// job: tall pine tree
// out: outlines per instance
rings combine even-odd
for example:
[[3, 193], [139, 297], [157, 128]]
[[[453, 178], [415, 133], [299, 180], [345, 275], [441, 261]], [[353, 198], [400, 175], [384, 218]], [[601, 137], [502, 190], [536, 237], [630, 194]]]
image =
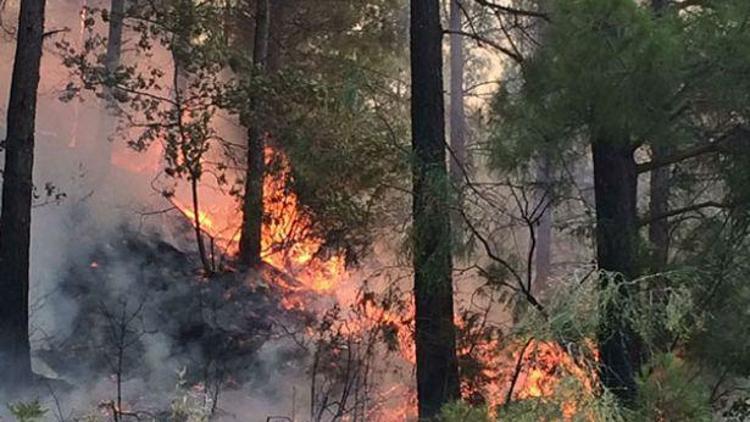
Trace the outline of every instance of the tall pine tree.
[[3, 174], [2, 207], [0, 218], [0, 306], [0, 377], [0, 389], [29, 385], [32, 381], [29, 335], [29, 280], [31, 209], [33, 190], [33, 174], [36, 107], [44, 33], [45, 0], [21, 0], [17, 40], [7, 120], [7, 135], [5, 143], [5, 166]]
[[413, 166], [413, 259], [415, 278], [417, 382], [419, 418], [430, 418], [436, 415], [443, 405], [459, 397], [459, 386], [455, 338], [451, 251], [451, 234], [448, 201], [448, 174], [446, 168], [446, 156], [442, 65], [442, 30], [440, 25], [439, 0], [412, 0], [410, 35], [412, 99], [411, 103]]

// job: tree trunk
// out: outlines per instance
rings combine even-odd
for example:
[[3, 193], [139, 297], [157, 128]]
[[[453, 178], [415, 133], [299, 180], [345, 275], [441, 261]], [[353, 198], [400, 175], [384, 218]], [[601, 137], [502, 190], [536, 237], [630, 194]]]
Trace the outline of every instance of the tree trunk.
[[31, 384], [32, 378], [29, 335], [29, 296], [30, 231], [33, 184], [34, 140], [36, 108], [43, 40], [45, 0], [22, 0], [20, 6], [17, 42], [7, 119], [7, 135], [5, 147], [5, 166], [3, 175], [2, 204], [0, 219], [0, 300], [0, 375], [0, 391], [5, 387], [14, 389]]
[[538, 161], [537, 181], [539, 185], [537, 192], [537, 204], [540, 214], [536, 230], [535, 272], [534, 285], [534, 292], [543, 292], [546, 288], [551, 269], [552, 253], [552, 240], [553, 218], [552, 195], [552, 163], [547, 153]]
[[[105, 107], [109, 110], [102, 113], [99, 134], [94, 141], [93, 179], [99, 181], [108, 177], [111, 170], [111, 162], [112, 148], [110, 138], [116, 126], [116, 117], [115, 112], [117, 105], [115, 89], [111, 86], [107, 85], [104, 90]], [[125, 10], [125, 0], [112, 0], [109, 15], [109, 25], [107, 47], [104, 64], [108, 79], [112, 78], [120, 65], [121, 61], [122, 40]], [[108, 84], [113, 81], [109, 80]]]
[[269, 26], [267, 62], [266, 73], [273, 74], [278, 72], [282, 64], [282, 53], [284, 45], [284, 36], [287, 30], [285, 26], [287, 10], [289, 6], [289, 2], [285, 0], [273, 0], [270, 5], [270, 15], [269, 22], [273, 20], [273, 27]]
[[466, 123], [464, 97], [464, 59], [462, 35], [457, 34], [461, 31], [461, 12], [460, 0], [450, 0], [450, 30], [453, 32], [450, 37], [450, 144], [451, 148], [450, 171], [451, 179], [457, 189], [462, 185], [465, 162], [465, 143]]
[[[670, 166], [664, 166], [656, 169], [651, 172], [650, 184], [650, 194], [649, 213], [653, 219], [649, 225], [649, 239], [651, 247], [650, 271], [654, 273], [662, 272], [665, 268], [668, 262], [669, 246], [670, 242], [669, 229], [669, 220], [666, 218], [653, 218], [666, 214], [669, 209], [670, 181]], [[652, 159], [657, 160], [670, 155], [670, 149], [663, 146], [654, 146]]]
[[[552, 154], [548, 151], [543, 150], [536, 161], [536, 180], [538, 187], [536, 191], [536, 205], [540, 213], [535, 232], [536, 238], [534, 262], [534, 279], [533, 292], [538, 295], [548, 288], [548, 281], [551, 271], [552, 258], [553, 214], [553, 175]], [[548, 25], [542, 19], [536, 19], [530, 29], [540, 44], [532, 44], [525, 46], [532, 54], [536, 48], [546, 42]], [[547, 13], [550, 5], [546, 2], [540, 2], [537, 6], [540, 13]]]
[[[661, 272], [665, 269], [668, 262], [669, 248], [669, 220], [665, 218], [654, 219], [649, 226], [649, 242], [651, 247], [650, 266], [651, 272], [656, 273]], [[649, 212], [652, 217], [663, 215], [669, 210], [669, 199], [671, 187], [670, 178], [671, 166], [662, 166], [652, 171], [650, 181], [650, 197]], [[652, 145], [652, 162], [659, 162], [672, 154], [672, 149], [665, 145]], [[652, 0], [651, 4], [654, 14], [658, 17], [663, 14], [667, 6], [667, 0]]]
[[435, 416], [444, 404], [460, 398], [454, 324], [450, 221], [448, 205], [448, 178], [446, 167], [442, 66], [442, 30], [440, 25], [439, 0], [411, 0], [411, 22], [410, 35], [412, 97], [411, 104], [413, 163], [413, 259], [415, 278], [417, 384], [419, 416], [424, 419]]
[[[627, 299], [628, 294], [625, 282], [637, 276], [638, 225], [636, 208], [637, 186], [636, 164], [633, 156], [634, 148], [626, 142], [617, 142], [599, 139], [592, 145], [594, 168], [594, 178], [596, 202], [596, 228], [597, 256], [599, 269], [613, 274], [612, 277], [602, 277], [602, 287], [607, 288], [609, 283], [617, 283], [620, 294]], [[627, 404], [632, 403], [636, 396], [635, 372], [639, 361], [638, 352], [638, 342], [627, 320], [622, 317], [618, 303], [602, 303], [603, 312], [599, 335], [600, 371], [602, 384]]]
[[[191, 50], [188, 26], [193, 23], [187, 20], [180, 23], [183, 32], [173, 34], [172, 47], [171, 52], [174, 66], [172, 84], [173, 82], [175, 110], [180, 141], [182, 143], [192, 142], [191, 135], [187, 127], [191, 118], [191, 114], [188, 91], [190, 88], [191, 76], [188, 70]], [[191, 198], [193, 217], [193, 224], [197, 248], [205, 277], [213, 274], [215, 270], [208, 255], [200, 217], [199, 184], [202, 173], [200, 169], [200, 163], [202, 156], [194, 157], [189, 160], [183, 154], [183, 159], [189, 163], [187, 174], [191, 189]], [[191, 0], [180, 0], [178, 5], [183, 11], [188, 11], [191, 6]]]
[[[105, 68], [109, 76], [113, 75], [119, 66], [121, 59], [122, 42], [125, 8], [125, 0], [112, 0], [109, 15], [109, 25], [107, 49], [105, 59]], [[107, 101], [114, 101], [110, 94], [111, 90], [108, 89]]]
[[[243, 267], [257, 268], [261, 262], [261, 236], [264, 211], [263, 206], [263, 182], [265, 171], [265, 135], [260, 125], [262, 118], [262, 98], [256, 94], [251, 99], [251, 112], [247, 122], [248, 126], [248, 139], [247, 168], [245, 178], [245, 192], [243, 204], [243, 221], [241, 233], [239, 262]], [[268, 57], [268, 47], [270, 23], [270, 5], [269, 0], [258, 0], [256, 7], [256, 23], [253, 52], [253, 73], [260, 76], [265, 70]]]

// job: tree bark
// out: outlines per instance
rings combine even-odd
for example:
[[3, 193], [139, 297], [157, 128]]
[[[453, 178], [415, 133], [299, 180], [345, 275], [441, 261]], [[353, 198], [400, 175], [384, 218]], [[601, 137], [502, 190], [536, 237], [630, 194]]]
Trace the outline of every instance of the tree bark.
[[[651, 272], [656, 273], [661, 272], [665, 269], [668, 262], [670, 238], [669, 233], [669, 218], [654, 219], [649, 226], [649, 242], [651, 247], [650, 266]], [[670, 178], [671, 166], [666, 165], [652, 170], [650, 180], [650, 195], [649, 212], [652, 218], [667, 214], [669, 207], [669, 199], [671, 187]], [[666, 145], [652, 145], [652, 162], [660, 162], [671, 156], [674, 150]], [[654, 14], [658, 17], [663, 14], [667, 6], [667, 0], [652, 0], [651, 4]]]
[[[610, 283], [616, 283], [621, 300], [628, 297], [628, 288], [625, 282], [638, 276], [637, 261], [638, 239], [637, 196], [637, 179], [636, 164], [633, 156], [634, 148], [625, 141], [618, 142], [607, 139], [598, 139], [592, 144], [596, 206], [596, 228], [597, 256], [599, 269], [613, 274], [602, 278], [602, 288], [608, 288]], [[602, 303], [602, 319], [599, 332], [600, 372], [602, 383], [625, 404], [632, 404], [636, 395], [635, 373], [639, 360], [639, 346], [635, 335], [628, 322], [622, 315], [619, 302]]]
[[[664, 215], [669, 211], [670, 179], [670, 166], [664, 166], [656, 169], [651, 172], [650, 184], [650, 192], [649, 213], [652, 219], [649, 225], [649, 241], [651, 246], [650, 269], [654, 274], [664, 270], [668, 262], [670, 238], [669, 233], [669, 218], [655, 218]], [[664, 146], [653, 146], [653, 159], [656, 160], [671, 155], [671, 149]]]
[[30, 231], [33, 184], [34, 140], [37, 93], [39, 83], [44, 27], [45, 0], [22, 0], [20, 6], [18, 32], [7, 119], [7, 134], [5, 148], [5, 166], [3, 175], [2, 204], [0, 215], [0, 290], [0, 374], [0, 390], [7, 388], [15, 389], [31, 384], [33, 376], [31, 366], [29, 335], [29, 297]]
[[537, 192], [537, 204], [540, 214], [536, 231], [535, 271], [534, 286], [534, 292], [538, 293], [542, 292], [546, 289], [551, 270], [552, 254], [552, 240], [553, 218], [552, 195], [552, 164], [548, 154], [544, 154], [540, 159], [538, 163], [537, 176], [537, 181], [539, 185]]
[[439, 0], [411, 0], [411, 16], [410, 39], [412, 97], [411, 102], [413, 165], [413, 259], [415, 278], [417, 384], [419, 417], [423, 419], [431, 418], [438, 414], [443, 405], [460, 397], [454, 321], [451, 250], [451, 235], [448, 202], [448, 176], [446, 168], [442, 58], [442, 30], [440, 25]]
[[[240, 243], [239, 262], [244, 267], [257, 268], [262, 262], [262, 251], [261, 236], [264, 211], [263, 202], [263, 183], [265, 171], [265, 135], [261, 126], [263, 105], [261, 96], [256, 94], [251, 99], [251, 114], [247, 120], [248, 130], [248, 141], [247, 164], [245, 179], [245, 193], [243, 203], [243, 220]], [[270, 5], [269, 0], [258, 0], [256, 7], [256, 23], [253, 52], [253, 73], [255, 76], [264, 74], [267, 65], [270, 23]]]
[[450, 29], [452, 33], [450, 37], [450, 141], [451, 150], [450, 169], [451, 180], [456, 188], [460, 187], [462, 184], [466, 153], [465, 143], [466, 123], [464, 96], [464, 64], [463, 37], [459, 33], [462, 27], [460, 0], [450, 0]]
[[125, 0], [112, 0], [109, 15], [109, 24], [107, 46], [104, 62], [105, 69], [108, 80], [104, 90], [104, 104], [108, 111], [103, 112], [98, 135], [95, 140], [93, 161], [94, 180], [106, 179], [109, 175], [111, 170], [111, 163], [112, 147], [109, 139], [116, 127], [116, 118], [115, 111], [117, 107], [116, 93], [114, 87], [110, 86], [115, 73], [120, 65], [121, 61], [122, 42], [125, 10]]
[[[109, 15], [109, 23], [107, 49], [105, 59], [105, 69], [109, 76], [113, 75], [119, 66], [121, 61], [122, 40], [125, 10], [125, 0], [112, 0]], [[108, 89], [107, 101], [114, 101], [111, 97], [111, 90]]]
[[269, 26], [267, 62], [266, 70], [268, 74], [273, 74], [279, 71], [282, 65], [284, 42], [284, 36], [287, 30], [286, 25], [286, 17], [289, 4], [288, 0], [275, 0], [271, 2], [269, 11], [270, 15], [269, 22], [273, 20], [273, 26]]

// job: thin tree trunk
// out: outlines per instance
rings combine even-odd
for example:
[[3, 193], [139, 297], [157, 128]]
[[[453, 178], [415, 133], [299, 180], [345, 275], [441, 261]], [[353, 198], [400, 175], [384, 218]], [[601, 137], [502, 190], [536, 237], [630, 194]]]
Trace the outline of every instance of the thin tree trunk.
[[413, 260], [415, 277], [417, 384], [419, 416], [424, 419], [435, 416], [444, 404], [459, 398], [459, 383], [456, 353], [452, 276], [450, 219], [448, 205], [448, 177], [446, 166], [442, 65], [442, 30], [440, 25], [439, 0], [411, 0], [411, 21], [410, 36], [412, 97], [411, 104], [413, 162]]
[[29, 295], [30, 241], [31, 211], [33, 186], [34, 140], [37, 93], [39, 83], [44, 27], [45, 0], [22, 0], [20, 6], [18, 32], [7, 119], [7, 134], [5, 148], [5, 165], [3, 174], [2, 203], [0, 214], [0, 305], [0, 391], [6, 388], [15, 389], [29, 385], [32, 381], [29, 335]]
[[[189, 142], [190, 134], [186, 132], [185, 127], [190, 114], [185, 99], [185, 94], [188, 88], [188, 75], [185, 71], [189, 49], [189, 41], [184, 34], [176, 34], [174, 40], [176, 44], [172, 51], [173, 62], [174, 66], [173, 79], [174, 98], [176, 106], [177, 123], [181, 142]], [[199, 190], [198, 190], [201, 173], [196, 169], [197, 163], [192, 163], [188, 174], [191, 187], [191, 196], [194, 231], [198, 250], [204, 274], [208, 276], [213, 275], [214, 269], [209, 258], [203, 235], [203, 231], [200, 216]], [[181, 3], [182, 8], [189, 3]]]
[[[263, 183], [265, 171], [265, 135], [261, 126], [263, 105], [261, 96], [256, 94], [251, 99], [251, 114], [248, 119], [248, 138], [247, 169], [245, 177], [245, 192], [243, 204], [243, 221], [241, 233], [239, 259], [241, 265], [245, 267], [257, 268], [261, 263], [262, 259], [261, 255], [262, 251], [261, 236], [264, 211], [263, 202]], [[268, 57], [268, 47], [270, 24], [270, 5], [269, 0], [258, 0], [256, 7], [256, 26], [253, 53], [253, 74], [262, 75], [266, 68]]]
[[462, 35], [457, 34], [462, 30], [461, 7], [460, 0], [450, 0], [450, 20], [449, 25], [452, 32], [450, 36], [450, 141], [449, 170], [451, 182], [455, 197], [451, 217], [451, 222], [457, 242], [461, 242], [460, 238], [463, 224], [462, 214], [459, 210], [464, 206], [463, 189], [466, 169], [466, 149], [465, 145], [466, 123], [464, 95], [464, 56]]
[[536, 238], [534, 292], [541, 292], [546, 289], [551, 270], [552, 250], [553, 211], [552, 202], [552, 165], [549, 157], [546, 155], [539, 160], [537, 179], [539, 186], [537, 193], [537, 204], [540, 214], [537, 227], [535, 231]]
[[462, 184], [466, 152], [465, 144], [466, 122], [464, 96], [464, 57], [462, 36], [457, 33], [461, 31], [462, 20], [460, 0], [450, 0], [450, 30], [453, 32], [450, 37], [450, 139], [450, 143], [452, 154], [450, 161], [450, 172], [452, 181], [458, 189]]
[[267, 59], [267, 74], [273, 74], [278, 72], [282, 65], [282, 53], [284, 45], [284, 35], [287, 29], [285, 24], [287, 11], [289, 4], [287, 0], [273, 0], [270, 5], [270, 14], [269, 23], [273, 21], [273, 26], [269, 26], [269, 35]]
[[[533, 290], [536, 294], [543, 292], [548, 286], [548, 280], [551, 272], [552, 256], [553, 224], [553, 176], [552, 153], [543, 150], [537, 161], [537, 182], [539, 186], [537, 192], [537, 205], [541, 214], [535, 231], [536, 239], [535, 263], [534, 261], [535, 273]], [[540, 19], [535, 21], [531, 29], [542, 46], [547, 38], [547, 31], [548, 25]], [[547, 13], [549, 6], [546, 2], [542, 2], [537, 5], [540, 13]], [[534, 52], [535, 45], [530, 44], [525, 47]]]
[[[122, 42], [125, 10], [125, 0], [112, 0], [109, 15], [109, 25], [107, 49], [105, 59], [105, 69], [110, 78], [120, 65], [121, 59]], [[114, 101], [111, 89], [107, 89], [107, 101]]]
[[[649, 240], [651, 248], [650, 270], [654, 273], [662, 272], [665, 268], [668, 262], [669, 248], [670, 240], [669, 231], [670, 227], [668, 218], [655, 218], [649, 225]], [[651, 171], [650, 186], [650, 193], [649, 212], [652, 217], [664, 216], [669, 211], [670, 181], [670, 166], [664, 166]], [[670, 148], [662, 146], [653, 146], [653, 158], [656, 159], [670, 155]]]
[[[651, 247], [650, 268], [653, 273], [663, 272], [668, 262], [670, 238], [669, 233], [670, 226], [667, 218], [653, 220], [649, 226], [649, 240]], [[649, 212], [652, 217], [663, 215], [668, 211], [671, 186], [670, 176], [671, 166], [662, 166], [652, 171], [650, 181], [650, 197]], [[652, 161], [659, 162], [673, 153], [672, 148], [666, 145], [652, 145]], [[652, 8], [656, 16], [661, 16], [667, 6], [667, 0], [652, 0]]]
[[[633, 155], [634, 149], [626, 142], [618, 142], [600, 138], [592, 145], [594, 168], [594, 178], [596, 202], [596, 230], [598, 268], [615, 275], [602, 278], [602, 288], [608, 288], [610, 283], [617, 283], [619, 291], [623, 298], [628, 298], [628, 289], [625, 282], [637, 277], [638, 224], [636, 207], [637, 187], [636, 164]], [[624, 319], [617, 303], [602, 303], [603, 312], [599, 335], [600, 371], [602, 383], [606, 387], [625, 403], [630, 404], [634, 401], [636, 393], [635, 374], [639, 360], [639, 346], [636, 337], [627, 320]]]
[[125, 8], [125, 0], [112, 0], [109, 15], [109, 25], [107, 47], [104, 64], [109, 84], [104, 88], [104, 97], [105, 105], [108, 111], [103, 113], [99, 130], [99, 134], [94, 141], [94, 158], [93, 167], [95, 180], [100, 180], [108, 177], [111, 170], [111, 160], [112, 148], [110, 138], [116, 127], [116, 117], [115, 112], [117, 105], [115, 89], [110, 84], [121, 62], [121, 55]]
[[196, 175], [192, 175], [190, 180], [191, 188], [191, 194], [193, 211], [194, 227], [198, 249], [203, 269], [206, 275], [211, 275], [215, 270], [208, 256], [208, 254], [203, 236], [203, 231], [200, 216], [199, 196], [198, 187], [199, 180], [198, 180]]

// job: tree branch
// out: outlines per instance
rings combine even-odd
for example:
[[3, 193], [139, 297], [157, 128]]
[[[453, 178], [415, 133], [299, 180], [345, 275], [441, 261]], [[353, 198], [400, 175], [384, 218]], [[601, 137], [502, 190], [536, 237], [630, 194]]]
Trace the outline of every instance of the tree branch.
[[529, 346], [530, 346], [534, 339], [533, 337], [526, 342], [524, 346], [521, 350], [515, 366], [515, 368], [508, 391], [507, 390], [506, 396], [505, 405], [509, 404], [512, 399], [512, 395], [518, 380], [521, 371], [523, 367], [523, 359]]
[[446, 30], [442, 31], [447, 34], [453, 34], [465, 36], [470, 38], [476, 41], [481, 46], [485, 44], [499, 51], [507, 56], [513, 60], [517, 63], [523, 63], [524, 59], [523, 57], [512, 50], [503, 46], [496, 42], [488, 39], [476, 33], [472, 33], [463, 31]]
[[544, 20], [550, 23], [550, 17], [546, 14], [541, 12], [515, 8], [498, 4], [487, 0], [474, 0], [479, 4], [490, 8], [496, 11], [511, 15], [520, 16], [539, 18]]
[[750, 131], [741, 125], [737, 125], [730, 130], [715, 141], [695, 146], [686, 150], [678, 152], [668, 157], [659, 160], [638, 164], [637, 169], [638, 174], [649, 172], [661, 167], [667, 166], [673, 164], [705, 154], [710, 153], [719, 152], [724, 145], [731, 142], [746, 141], [750, 138]]
[[658, 221], [682, 214], [706, 208], [730, 209], [736, 206], [736, 204], [727, 204], [714, 201], [707, 201], [688, 206], [671, 210], [662, 214], [655, 216], [650, 216], [645, 219], [641, 219], [638, 223], [642, 226], [648, 225], [654, 222]]

